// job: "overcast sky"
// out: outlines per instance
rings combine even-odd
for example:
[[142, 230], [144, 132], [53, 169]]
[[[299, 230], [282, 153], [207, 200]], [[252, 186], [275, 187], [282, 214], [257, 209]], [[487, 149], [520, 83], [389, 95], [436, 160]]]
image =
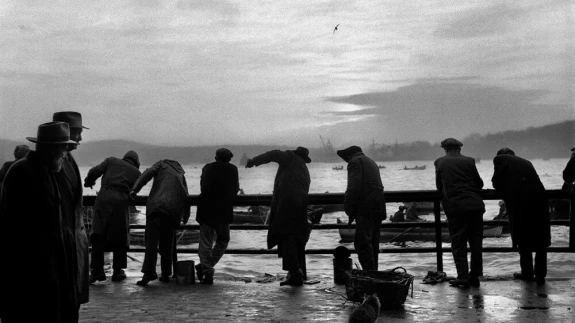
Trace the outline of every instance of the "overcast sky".
[[86, 127], [83, 140], [121, 139], [168, 145], [271, 144], [320, 146], [319, 134], [330, 139], [338, 147], [349, 144], [388, 143], [421, 140], [436, 142], [444, 138], [538, 126], [575, 118], [574, 100], [575, 68], [575, 2], [568, 0], [546, 1], [441, 1], [231, 1], [181, 0], [177, 1], [131, 0], [52, 1], [0, 0], [0, 138], [20, 140], [36, 134], [37, 125], [50, 120], [54, 111], [71, 110], [82, 112]]

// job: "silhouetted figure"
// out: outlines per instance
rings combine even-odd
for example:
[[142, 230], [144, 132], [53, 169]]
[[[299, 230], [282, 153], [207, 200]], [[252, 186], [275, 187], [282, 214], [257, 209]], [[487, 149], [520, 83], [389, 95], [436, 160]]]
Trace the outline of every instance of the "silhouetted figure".
[[405, 213], [406, 207], [402, 205], [400, 205], [398, 211], [391, 216], [390, 219], [391, 222], [405, 222]]
[[575, 182], [575, 147], [570, 150], [572, 151], [571, 156], [563, 172], [563, 178], [564, 182], [573, 183]]
[[269, 226], [267, 238], [268, 250], [278, 245], [278, 256], [282, 258], [282, 269], [288, 271], [286, 279], [280, 285], [302, 286], [305, 275], [305, 246], [309, 237], [309, 231], [307, 215], [308, 195], [310, 183], [310, 176], [306, 164], [311, 162], [308, 149], [299, 146], [297, 149], [284, 151], [272, 150], [248, 160], [246, 167], [249, 168], [275, 161], [279, 166], [275, 177], [273, 195], [270, 213], [268, 218]]
[[[547, 271], [547, 253], [546, 248], [550, 246], [551, 242], [549, 208], [545, 189], [536, 171], [531, 162], [515, 155], [510, 148], [502, 148], [497, 152], [497, 156], [493, 159], [494, 167], [494, 174], [492, 180], [493, 186], [505, 201], [513, 247], [519, 249], [521, 271], [513, 274], [514, 278], [531, 281], [535, 278], [538, 284], [544, 284]], [[535, 267], [533, 263], [532, 252], [535, 252]]]
[[[442, 203], [448, 222], [449, 233], [451, 238], [452, 252], [457, 272], [457, 278], [448, 282], [453, 286], [480, 286], [478, 277], [483, 275], [482, 254], [483, 222], [482, 216], [485, 211], [484, 202], [478, 193], [483, 188], [483, 182], [476, 168], [475, 159], [461, 154], [462, 143], [455, 138], [447, 138], [441, 142], [441, 147], [445, 150], [446, 155], [437, 159], [434, 163], [436, 172], [436, 186], [443, 198]], [[471, 253], [470, 267], [467, 258], [467, 244], [468, 242]]]
[[62, 111], [53, 114], [53, 121], [65, 122], [69, 124], [70, 130], [70, 140], [75, 142], [68, 145], [68, 152], [64, 158], [62, 166], [62, 170], [69, 188], [71, 196], [71, 203], [66, 205], [73, 210], [74, 217], [70, 221], [72, 222], [75, 229], [74, 237], [76, 242], [77, 255], [74, 259], [77, 263], [78, 297], [80, 304], [88, 302], [89, 298], [89, 243], [84, 223], [83, 196], [83, 192], [82, 181], [77, 163], [73, 157], [71, 151], [76, 149], [82, 139], [82, 135], [83, 129], [90, 129], [82, 125], [82, 114], [72, 111]]
[[506, 206], [504, 201], [500, 201], [498, 202], [499, 208], [499, 210], [498, 215], [492, 220], [507, 220], [508, 218], [507, 213]]
[[406, 221], [409, 222], [415, 222], [422, 221], [422, 220], [417, 214], [417, 204], [414, 202], [407, 208], [406, 213]]
[[62, 167], [64, 157], [67, 153], [67, 145], [73, 143], [70, 139], [69, 125], [62, 122], [49, 122], [38, 126], [37, 137], [27, 137], [29, 141], [36, 143], [36, 151], [29, 151], [27, 155], [12, 166], [5, 177], [3, 192], [0, 202], [0, 275], [2, 279], [0, 290], [0, 316], [3, 322], [77, 322], [79, 305], [85, 301], [77, 292], [80, 288], [78, 277], [79, 271], [77, 257], [81, 251], [76, 243], [76, 230], [74, 220], [73, 196]]
[[30, 150], [29, 146], [25, 145], [19, 145], [15, 147], [14, 154], [15, 160], [13, 161], [8, 161], [4, 163], [0, 169], [0, 189], [1, 191], [2, 183], [10, 167], [13, 164], [17, 161], [26, 156], [26, 155]]
[[162, 274], [159, 281], [168, 283], [172, 272], [172, 256], [175, 230], [181, 223], [186, 224], [190, 216], [190, 207], [188, 201], [188, 189], [182, 166], [176, 161], [164, 159], [157, 162], [150, 168], [146, 169], [136, 182], [130, 193], [132, 199], [150, 180], [154, 179], [146, 204], [146, 248], [144, 262], [142, 268], [143, 278], [136, 284], [143, 286], [158, 278], [156, 271], [158, 242], [160, 247]]
[[386, 219], [386, 213], [383, 189], [379, 168], [375, 162], [363, 154], [361, 148], [357, 146], [351, 146], [345, 149], [336, 151], [339, 156], [348, 163], [347, 168], [348, 175], [346, 192], [344, 202], [344, 209], [349, 218], [349, 224], [356, 220], [356, 227], [354, 239], [354, 246], [358, 254], [358, 258], [363, 270], [378, 270], [378, 261], [380, 230], [381, 222]]
[[127, 252], [130, 242], [129, 233], [130, 201], [129, 194], [131, 189], [141, 174], [139, 170], [140, 164], [138, 154], [130, 150], [121, 159], [114, 157], [107, 158], [101, 163], [90, 170], [84, 181], [84, 187], [92, 187], [98, 178], [102, 177], [100, 190], [96, 198], [93, 212], [91, 242], [92, 242], [90, 283], [107, 280], [104, 271], [104, 251], [113, 251], [113, 270], [112, 281], [123, 281], [126, 277], [124, 270], [127, 266]]
[[231, 151], [225, 148], [221, 148], [216, 151], [215, 161], [204, 166], [202, 172], [200, 184], [201, 188], [197, 210], [196, 220], [200, 225], [200, 237], [198, 251], [200, 262], [195, 267], [198, 278], [203, 284], [213, 284], [214, 267], [225, 253], [230, 239], [230, 229], [229, 224], [233, 222], [233, 206], [239, 190], [239, 179], [237, 167], [229, 162], [233, 156]]

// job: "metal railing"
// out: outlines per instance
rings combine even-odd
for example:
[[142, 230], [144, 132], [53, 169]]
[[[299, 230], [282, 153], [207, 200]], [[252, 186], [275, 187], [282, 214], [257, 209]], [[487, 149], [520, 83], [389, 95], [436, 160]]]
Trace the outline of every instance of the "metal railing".
[[[434, 190], [424, 191], [388, 191], [384, 193], [386, 202], [434, 202], [434, 221], [429, 223], [413, 222], [403, 222], [399, 223], [385, 222], [380, 225], [384, 228], [435, 227], [435, 247], [403, 248], [386, 248], [380, 249], [380, 253], [437, 253], [437, 271], [443, 271], [443, 253], [451, 252], [451, 248], [443, 248], [442, 243], [441, 227], [446, 227], [447, 223], [441, 221], [440, 204], [441, 197], [438, 191]], [[551, 225], [562, 225], [569, 226], [569, 247], [550, 247], [546, 250], [550, 253], [575, 253], [575, 233], [574, 229], [575, 223], [574, 208], [570, 208], [570, 220], [557, 220], [551, 221]], [[317, 194], [309, 194], [309, 205], [327, 205], [342, 204], [344, 199], [344, 193], [321, 193]], [[257, 195], [238, 195], [235, 206], [271, 205], [272, 194], [259, 194]], [[276, 254], [278, 250], [258, 249], [227, 249], [226, 254]], [[571, 206], [574, 202], [567, 190], [547, 190], [547, 198], [556, 200], [563, 199], [571, 199]], [[315, 224], [312, 230], [330, 230], [355, 228], [355, 224], [351, 225], [345, 224]], [[268, 225], [237, 225], [231, 224], [230, 230], [267, 230]], [[495, 253], [501, 253], [518, 252], [513, 247], [485, 247], [482, 252]], [[485, 200], [499, 200], [502, 198], [493, 190], [482, 190], [479, 195]], [[333, 254], [333, 249], [306, 249], [306, 254]], [[132, 203], [136, 206], [145, 206], [147, 197], [139, 195]], [[492, 220], [484, 221], [484, 225], [498, 225], [507, 226], [509, 221]], [[94, 206], [95, 196], [84, 196], [84, 206]], [[178, 248], [176, 252], [188, 254], [199, 252], [194, 248]], [[188, 201], [191, 206], [197, 206], [198, 196], [193, 194]], [[180, 230], [184, 229], [199, 230], [199, 225], [181, 225]], [[146, 225], [130, 225], [130, 229], [144, 229]], [[145, 248], [130, 248], [129, 252], [144, 252]]]

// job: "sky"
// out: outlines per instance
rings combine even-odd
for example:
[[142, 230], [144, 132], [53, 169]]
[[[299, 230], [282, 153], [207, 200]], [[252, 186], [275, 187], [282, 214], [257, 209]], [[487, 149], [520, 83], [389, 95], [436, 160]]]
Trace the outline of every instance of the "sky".
[[575, 119], [575, 2], [568, 0], [532, 1], [446, 0], [428, 1], [286, 1], [124, 0], [58, 1], [0, 0], [0, 138], [16, 140], [35, 135], [39, 124], [50, 121], [53, 112], [70, 110], [82, 113], [84, 125], [90, 128], [83, 133], [84, 141], [120, 139], [160, 145], [191, 146], [233, 144], [269, 144], [321, 147], [320, 135], [338, 147], [355, 144], [408, 142], [422, 140], [434, 143], [446, 138], [521, 129]]

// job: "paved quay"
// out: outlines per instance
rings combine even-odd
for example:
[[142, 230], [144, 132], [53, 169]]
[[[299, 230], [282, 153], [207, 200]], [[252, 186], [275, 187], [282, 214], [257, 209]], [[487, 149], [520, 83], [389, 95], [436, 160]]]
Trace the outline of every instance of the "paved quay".
[[[128, 277], [126, 281], [114, 283], [109, 280], [91, 286], [89, 303], [82, 305], [80, 312], [80, 322], [346, 322], [354, 305], [343, 298], [346, 286], [333, 284], [333, 278], [321, 277], [318, 284], [299, 287], [279, 286], [278, 280], [270, 283], [244, 282], [229, 276], [216, 276], [215, 285], [178, 285], [173, 280], [168, 284], [154, 281], [144, 288], [135, 284], [139, 277]], [[486, 277], [479, 288], [460, 289], [449, 286], [446, 282], [435, 285], [421, 284], [422, 277], [415, 277], [412, 299], [409, 295], [403, 307], [394, 309], [382, 310], [376, 322], [575, 322], [575, 278], [562, 278], [548, 279], [545, 285], [514, 280], [509, 277]]]

